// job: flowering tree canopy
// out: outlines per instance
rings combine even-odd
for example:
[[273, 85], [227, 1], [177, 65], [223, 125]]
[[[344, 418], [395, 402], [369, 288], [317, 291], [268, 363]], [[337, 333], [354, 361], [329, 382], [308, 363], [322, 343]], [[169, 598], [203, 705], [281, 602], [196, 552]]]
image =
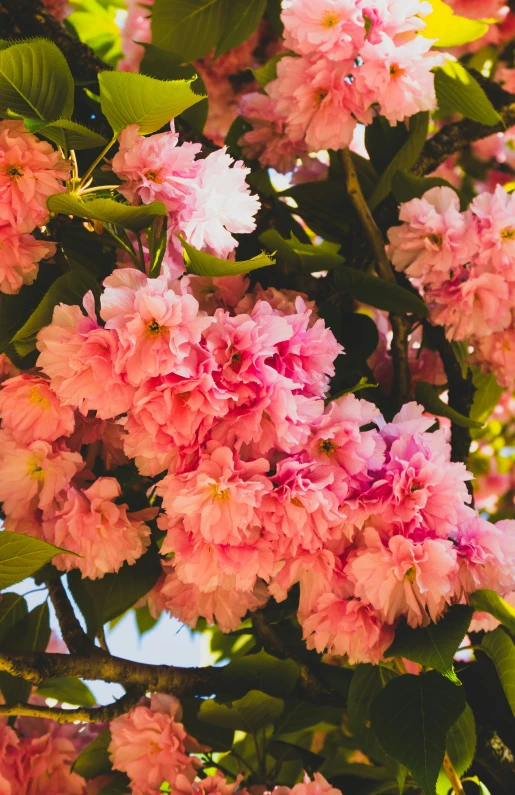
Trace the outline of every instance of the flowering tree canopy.
[[[0, 795], [265, 795], [503, 795], [515, 788], [515, 3], [487, 0], [126, 0], [0, 0], [0, 738]], [[136, 663], [109, 653], [104, 627], [132, 610], [142, 635], [165, 613], [209, 639], [214, 665], [198, 668]], [[120, 683], [126, 693], [112, 704], [98, 706], [86, 680]], [[32, 577], [43, 601], [30, 611], [20, 582]], [[62, 637], [50, 632], [51, 605]]]

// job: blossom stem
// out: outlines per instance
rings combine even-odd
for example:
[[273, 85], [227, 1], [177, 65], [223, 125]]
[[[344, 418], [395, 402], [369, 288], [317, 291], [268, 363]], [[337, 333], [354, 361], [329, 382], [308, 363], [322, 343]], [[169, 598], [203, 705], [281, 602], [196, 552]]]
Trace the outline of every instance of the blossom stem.
[[[349, 148], [342, 151], [342, 161], [346, 177], [346, 189], [365, 230], [368, 239], [374, 253], [379, 276], [386, 281], [395, 282], [395, 276], [386, 252], [385, 244], [382, 233], [376, 223], [363, 194]], [[411, 384], [408, 355], [408, 341], [410, 330], [410, 324], [407, 318], [401, 315], [389, 314], [393, 333], [392, 348], [392, 356], [396, 394], [392, 395], [395, 405], [399, 408], [404, 403], [408, 401], [411, 393]]]
[[116, 142], [117, 136], [115, 135], [106, 145], [99, 155], [93, 162], [82, 177], [78, 187], [78, 191], [79, 193], [88, 181], [93, 172], [97, 166], [103, 159], [108, 152]]
[[445, 753], [443, 763], [443, 767], [446, 774], [452, 787], [454, 795], [465, 795], [465, 791], [462, 784], [460, 779], [456, 772], [448, 753]]

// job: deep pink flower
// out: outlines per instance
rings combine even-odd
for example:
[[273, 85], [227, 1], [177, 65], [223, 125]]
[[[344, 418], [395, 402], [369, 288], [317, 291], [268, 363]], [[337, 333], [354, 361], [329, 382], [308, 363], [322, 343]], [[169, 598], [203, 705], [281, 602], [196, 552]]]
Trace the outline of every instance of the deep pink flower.
[[511, 327], [503, 331], [498, 331], [478, 339], [474, 341], [474, 351], [471, 358], [487, 373], [493, 373], [501, 386], [511, 388], [515, 382], [515, 328]]
[[75, 425], [74, 412], [72, 408], [62, 405], [51, 388], [47, 380], [39, 377], [27, 374], [23, 374], [4, 382], [0, 390], [0, 416], [3, 428], [7, 428], [16, 442], [22, 445], [28, 445], [38, 440], [51, 442], [56, 440], [61, 436], [69, 436], [73, 433]]
[[263, 168], [270, 167], [282, 173], [287, 173], [293, 170], [298, 158], [306, 152], [307, 148], [304, 139], [292, 139], [286, 131], [286, 125], [287, 117], [278, 112], [275, 102], [265, 93], [252, 92], [244, 95], [240, 100], [239, 110], [242, 117], [252, 125], [252, 129], [244, 133], [239, 142], [247, 159], [258, 159]]
[[467, 511], [463, 521], [452, 536], [457, 549], [460, 568], [460, 580], [465, 594], [467, 595], [478, 589], [492, 589], [503, 594], [515, 589], [515, 520], [505, 520], [492, 524], [471, 511]]
[[8, 224], [0, 226], [0, 292], [8, 294], [17, 294], [24, 284], [29, 285], [33, 283], [38, 273], [40, 260], [45, 259], [53, 255], [56, 249], [55, 244], [44, 240], [39, 240], [28, 234], [21, 234]]
[[21, 744], [22, 752], [22, 765], [25, 788], [21, 790], [13, 790], [13, 795], [18, 792], [22, 792], [26, 795], [83, 795], [86, 780], [70, 770], [80, 751], [80, 741], [77, 736], [78, 727], [73, 724], [60, 725], [53, 721], [34, 718], [17, 718], [16, 727], [23, 737]]

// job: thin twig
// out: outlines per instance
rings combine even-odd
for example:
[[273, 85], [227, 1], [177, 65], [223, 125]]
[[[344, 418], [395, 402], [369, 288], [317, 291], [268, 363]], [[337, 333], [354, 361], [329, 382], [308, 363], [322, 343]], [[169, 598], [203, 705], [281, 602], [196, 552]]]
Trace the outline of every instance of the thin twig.
[[[385, 243], [383, 236], [372, 215], [362, 191], [349, 148], [342, 151], [342, 161], [346, 177], [346, 185], [347, 191], [361, 221], [374, 254], [379, 276], [384, 280], [395, 283], [395, 276], [386, 252]], [[406, 317], [391, 313], [390, 318], [393, 333], [392, 348], [392, 356], [394, 375], [395, 393], [392, 393], [392, 400], [397, 408], [409, 400], [411, 392], [411, 384], [408, 355], [408, 341], [410, 330], [410, 324]]]
[[30, 704], [0, 705], [0, 716], [25, 716], [51, 719], [59, 723], [90, 722], [108, 722], [125, 713], [138, 703], [145, 693], [145, 689], [140, 686], [128, 689], [124, 695], [114, 703], [104, 706], [93, 708], [82, 708], [68, 709], [40, 706]]
[[454, 795], [465, 795], [465, 791], [459, 777], [456, 772], [448, 753], [445, 753], [443, 763], [443, 767], [446, 774], [452, 787]]
[[85, 654], [94, 653], [95, 647], [93, 643], [83, 630], [76, 616], [72, 605], [63, 586], [60, 577], [54, 580], [50, 580], [45, 583], [57, 616], [63, 639], [71, 653]]

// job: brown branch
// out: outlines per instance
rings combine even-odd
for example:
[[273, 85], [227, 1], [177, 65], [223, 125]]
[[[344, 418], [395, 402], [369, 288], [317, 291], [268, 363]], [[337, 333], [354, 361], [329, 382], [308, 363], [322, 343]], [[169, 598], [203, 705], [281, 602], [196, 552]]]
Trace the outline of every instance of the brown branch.
[[43, 683], [44, 679], [39, 670], [23, 659], [16, 658], [15, 659], [1, 652], [0, 653], [0, 670], [18, 678], [21, 678], [35, 685], [39, 685]]
[[78, 721], [87, 722], [108, 722], [125, 713], [138, 703], [145, 693], [145, 688], [139, 687], [129, 688], [121, 698], [111, 704], [94, 708], [80, 708], [70, 709], [54, 708], [29, 704], [18, 704], [6, 706], [0, 704], [0, 716], [27, 716], [51, 719], [59, 723], [69, 723]]
[[[351, 153], [349, 149], [344, 149], [342, 153], [342, 161], [345, 174], [347, 191], [361, 221], [374, 254], [378, 272], [382, 279], [395, 283], [395, 276], [386, 252], [385, 243], [382, 233], [376, 223], [363, 194], [353, 162]], [[391, 314], [390, 318], [393, 334], [392, 351], [395, 391], [392, 395], [395, 406], [399, 408], [404, 403], [409, 400], [411, 392], [411, 383], [408, 356], [408, 340], [410, 328], [409, 320], [402, 315]]]
[[63, 639], [71, 653], [87, 654], [96, 652], [96, 647], [83, 630], [74, 612], [73, 607], [69, 600], [60, 578], [45, 582], [57, 616]]
[[454, 795], [465, 795], [465, 790], [448, 754], [449, 753], [445, 753], [443, 763], [443, 767], [448, 779], [451, 784]]

